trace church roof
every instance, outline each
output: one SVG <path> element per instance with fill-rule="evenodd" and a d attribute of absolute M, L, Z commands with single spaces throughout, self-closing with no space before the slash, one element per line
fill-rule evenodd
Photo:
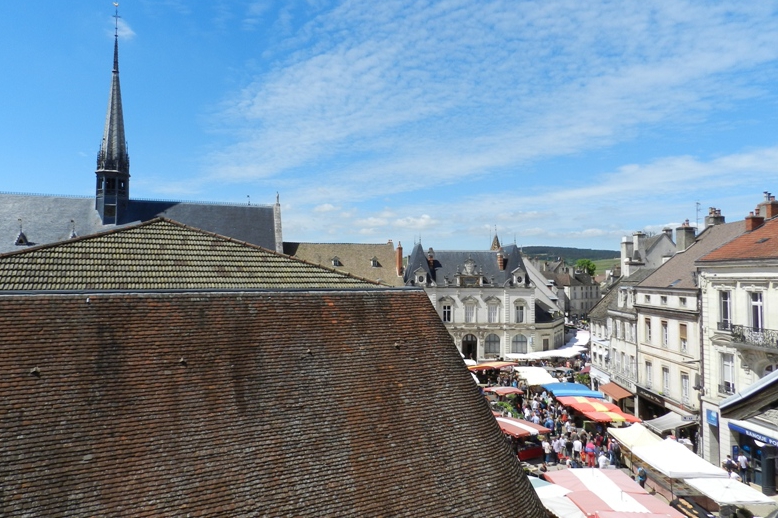
<path fill-rule="evenodd" d="M 344 243 L 313 243 L 283 242 L 284 253 L 297 258 L 329 267 L 333 267 L 337 270 L 385 284 L 389 286 L 404 286 L 402 275 L 398 275 L 396 264 L 396 252 L 393 244 L 390 240 L 388 243 L 372 244 Z M 336 256 L 339 260 L 339 265 L 333 265 L 333 260 Z"/>
<path fill-rule="evenodd" d="M 208 289 L 329 288 L 374 288 L 374 282 L 285 256 L 260 247 L 159 218 L 148 222 L 63 242 L 0 255 L 0 291 L 32 291 L 175 290 Z"/>
<path fill-rule="evenodd" d="M 95 208 L 95 198 L 67 196 L 0 193 L 0 254 L 25 248 L 16 244 L 16 239 L 19 234 L 20 225 L 31 246 L 59 242 L 70 238 L 74 230 L 78 237 L 114 229 L 115 225 L 103 225 Z M 276 233 L 276 214 L 273 206 L 267 205 L 221 204 L 215 203 L 138 200 L 129 200 L 126 215 L 120 224 L 134 224 L 161 216 L 191 226 L 274 250 L 277 242 Z"/>
<path fill-rule="evenodd" d="M 3 448 L 3 505 L 8 516 L 394 516 L 467 516 L 542 517 L 546 514 L 424 291 L 379 288 L 361 291 L 282 291 L 239 293 L 151 293 L 83 295 L 41 294 L 0 296 L 0 365 L 5 409 L 0 435 Z"/>

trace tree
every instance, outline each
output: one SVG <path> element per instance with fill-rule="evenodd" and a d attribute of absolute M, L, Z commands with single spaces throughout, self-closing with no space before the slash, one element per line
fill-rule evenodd
<path fill-rule="evenodd" d="M 596 269 L 596 265 L 591 260 L 587 259 L 579 259 L 575 264 L 575 268 L 583 271 L 592 276 L 595 274 Z"/>

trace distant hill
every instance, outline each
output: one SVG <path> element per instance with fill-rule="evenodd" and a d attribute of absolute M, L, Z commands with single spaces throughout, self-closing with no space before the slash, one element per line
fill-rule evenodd
<path fill-rule="evenodd" d="M 568 264 L 573 264 L 579 259 L 588 259 L 595 261 L 606 259 L 610 259 L 619 258 L 621 252 L 612 250 L 598 250 L 548 246 L 525 246 L 521 248 L 524 255 L 541 260 L 554 261 L 561 257 Z"/>

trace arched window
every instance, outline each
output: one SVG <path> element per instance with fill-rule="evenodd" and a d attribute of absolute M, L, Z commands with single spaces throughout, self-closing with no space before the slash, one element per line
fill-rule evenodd
<path fill-rule="evenodd" d="M 485 340 L 485 357 L 495 356 L 499 356 L 500 352 L 500 338 L 495 334 L 489 334 Z"/>
<path fill-rule="evenodd" d="M 528 339 L 522 334 L 518 334 L 513 337 L 511 343 L 511 353 L 518 354 L 527 354 L 527 345 Z"/>
<path fill-rule="evenodd" d="M 461 347 L 461 351 L 465 358 L 474 360 L 477 359 L 477 337 L 471 334 L 463 336 Z"/>
<path fill-rule="evenodd" d="M 777 370 L 778 370 L 778 364 L 770 364 L 765 367 L 763 371 L 763 376 L 765 376 Z"/>

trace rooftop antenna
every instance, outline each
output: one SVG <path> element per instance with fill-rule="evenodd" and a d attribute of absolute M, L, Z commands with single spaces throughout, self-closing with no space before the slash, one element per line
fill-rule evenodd
<path fill-rule="evenodd" d="M 247 204 L 250 206 L 251 205 L 250 200 L 250 195 L 247 195 Z"/>
<path fill-rule="evenodd" d="M 695 201 L 696 207 L 696 227 L 699 231 L 699 217 L 701 208 L 701 204 L 698 200 L 696 203 Z"/>

